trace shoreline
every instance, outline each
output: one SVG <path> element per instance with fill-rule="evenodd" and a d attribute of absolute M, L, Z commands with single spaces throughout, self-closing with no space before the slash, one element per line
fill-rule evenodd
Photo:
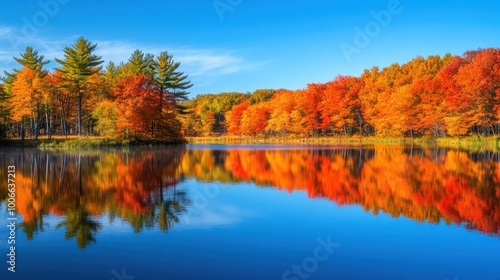
<path fill-rule="evenodd" d="M 376 145 L 393 146 L 408 146 L 415 145 L 425 148 L 436 147 L 475 150 L 487 150 L 500 151 L 500 136 L 490 137 L 479 137 L 475 136 L 457 137 L 445 137 L 435 138 L 427 137 L 417 138 L 377 137 L 373 136 L 365 137 L 356 136 L 348 137 L 343 136 L 341 137 L 311 137 L 307 138 L 301 137 L 288 137 L 290 138 L 276 137 L 219 136 L 217 137 L 186 137 L 187 142 L 193 144 L 275 144 L 314 145 L 334 145 L 357 146 L 372 146 Z"/>
<path fill-rule="evenodd" d="M 152 146 L 164 146 L 188 143 L 184 140 L 177 141 L 155 140 L 133 140 L 113 139 L 97 137 L 69 137 L 67 138 L 56 138 L 50 139 L 44 138 L 36 140 L 34 139 L 27 139 L 23 140 L 19 139 L 4 139 L 0 140 L 0 149 L 5 148 L 37 148 L 41 149 L 62 148 L 90 148 L 113 147 L 129 147 Z"/>
<path fill-rule="evenodd" d="M 80 137 L 58 138 L 48 139 L 44 138 L 36 140 L 32 139 L 4 139 L 0 140 L 0 149 L 5 148 L 84 148 L 146 146 L 163 146 L 181 144 L 256 144 L 307 145 L 334 145 L 357 146 L 411 146 L 413 145 L 425 148 L 433 147 L 450 148 L 472 150 L 487 150 L 500 151 L 500 137 L 480 137 L 476 136 L 458 137 L 449 137 L 433 138 L 429 137 L 415 138 L 379 137 L 372 136 L 366 137 L 355 136 L 349 137 L 311 137 L 307 138 L 301 137 L 281 137 L 215 136 L 213 137 L 188 137 L 184 140 L 178 141 L 154 140 L 131 140 L 113 139 L 97 137 Z"/>

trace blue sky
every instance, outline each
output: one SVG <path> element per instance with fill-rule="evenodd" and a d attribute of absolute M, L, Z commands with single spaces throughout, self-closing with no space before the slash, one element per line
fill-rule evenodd
<path fill-rule="evenodd" d="M 103 1 L 51 0 L 29 1 L 3 0 L 0 12 L 0 71 L 18 67 L 12 58 L 22 52 L 27 45 L 31 45 L 50 60 L 61 56 L 63 47 L 72 44 L 80 35 L 99 45 L 97 51 L 107 61 L 126 61 L 135 48 L 155 54 L 167 49 L 182 65 L 182 70 L 188 74 L 194 84 L 191 95 L 232 91 L 246 92 L 262 88 L 300 89 L 313 82 L 326 82 L 338 75 L 358 75 L 375 64 L 383 67 L 395 62 L 403 63 L 419 55 L 424 56 L 448 53 L 461 54 L 466 50 L 500 46 L 500 2 L 491 0 L 461 1 L 394 0 L 359 1 L 305 1 L 221 0 Z"/>

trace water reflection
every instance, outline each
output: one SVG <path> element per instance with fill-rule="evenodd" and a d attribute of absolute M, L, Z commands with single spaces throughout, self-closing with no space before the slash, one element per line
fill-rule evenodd
<path fill-rule="evenodd" d="M 494 235 L 500 235 L 500 154 L 492 152 L 470 153 L 462 151 L 439 149 L 430 150 L 387 147 L 379 147 L 372 149 L 200 149 L 176 147 L 160 149 L 104 150 L 84 152 L 41 152 L 34 150 L 19 150 L 3 152 L 0 156 L 0 178 L 6 178 L 6 165 L 16 164 L 17 170 L 17 207 L 24 220 L 21 226 L 28 239 L 32 239 L 45 229 L 44 216 L 51 214 L 60 218 L 55 228 L 64 232 L 67 239 L 75 239 L 78 247 L 83 248 L 95 242 L 97 233 L 105 227 L 101 221 L 104 216 L 112 222 L 117 218 L 129 224 L 136 233 L 148 228 L 156 228 L 167 233 L 189 209 L 192 199 L 185 191 L 175 186 L 186 178 L 195 178 L 200 181 L 229 183 L 252 182 L 260 186 L 269 186 L 288 191 L 306 191 L 309 198 L 326 198 L 340 204 L 357 204 L 376 215 L 382 211 L 395 217 L 402 216 L 418 221 L 464 224 L 467 228 Z M 5 202 L 7 195 L 6 188 L 0 188 L 0 195 Z"/>
<path fill-rule="evenodd" d="M 130 224 L 137 233 L 146 228 L 156 227 L 166 233 L 179 219 L 179 215 L 185 211 L 190 202 L 185 192 L 174 187 L 179 180 L 178 167 L 185 151 L 184 147 L 177 147 L 172 149 L 124 151 L 96 151 L 84 153 L 44 152 L 22 150 L 3 153 L 1 157 L 2 164 L 16 164 L 17 210 L 24 218 L 20 226 L 30 240 L 38 233 L 44 231 L 44 216 L 49 214 L 60 216 L 63 220 L 56 225 L 56 229 L 64 230 L 66 239 L 75 239 L 79 247 L 83 248 L 95 242 L 97 232 L 103 227 L 99 221 L 100 217 L 106 214 L 111 222 L 118 218 Z M 5 199 L 6 195 L 5 189 L 1 194 Z M 0 174 L 2 178 L 6 174 Z"/>
<path fill-rule="evenodd" d="M 270 186 L 289 191 L 306 191 L 310 198 L 327 198 L 339 204 L 359 204 L 376 215 L 381 211 L 389 213 L 394 217 L 403 216 L 418 221 L 436 223 L 443 221 L 447 223 L 464 224 L 468 228 L 491 234 L 500 235 L 500 155 L 494 152 L 470 153 L 462 151 L 439 149 L 426 150 L 420 149 L 385 147 L 380 147 L 373 149 L 362 149 L 334 150 L 328 149 L 254 150 L 249 149 L 220 151 L 200 150 L 189 150 L 182 160 L 181 167 L 183 174 L 209 181 L 234 182 L 247 181 L 262 186 Z"/>

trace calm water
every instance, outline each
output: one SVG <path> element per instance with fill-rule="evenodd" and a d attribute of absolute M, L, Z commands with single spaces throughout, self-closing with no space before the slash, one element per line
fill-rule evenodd
<path fill-rule="evenodd" d="M 361 279 L 500 280 L 500 155 L 492 152 L 472 153 L 457 150 L 385 147 L 364 149 L 278 146 L 217 146 L 189 145 L 180 147 L 156 149 L 105 150 L 77 152 L 42 152 L 35 150 L 0 150 L 0 157 L 0 220 L 1 279 L 136 279 L 292 279 Z M 17 189 L 16 274 L 7 272 L 7 247 L 7 168 L 15 164 Z"/>

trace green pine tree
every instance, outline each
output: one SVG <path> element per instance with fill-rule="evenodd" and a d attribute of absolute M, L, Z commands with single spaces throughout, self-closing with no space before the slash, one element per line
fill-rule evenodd
<path fill-rule="evenodd" d="M 154 73 L 152 72 L 154 56 L 150 54 L 146 54 L 146 55 L 140 50 L 135 50 L 132 54 L 128 61 L 126 65 L 128 74 L 131 75 L 143 74 L 151 76 Z"/>
<path fill-rule="evenodd" d="M 14 57 L 14 60 L 20 64 L 24 69 L 25 65 L 40 75 L 45 75 L 46 73 L 42 68 L 51 61 L 47 60 L 44 60 L 44 56 L 38 54 L 38 51 L 34 50 L 32 47 L 28 46 L 25 51 L 25 52 L 20 54 L 20 58 Z M 13 82 L 16 76 L 20 71 L 19 69 L 14 69 L 10 72 L 4 71 L 5 76 L 1 79 L 4 83 L 4 88 L 5 92 L 10 93 L 10 89 Z"/>
<path fill-rule="evenodd" d="M 154 79 L 159 86 L 163 89 L 169 90 L 173 94 L 173 98 L 176 103 L 178 108 L 178 112 L 182 114 L 185 113 L 185 108 L 178 103 L 188 100 L 188 94 L 189 94 L 186 90 L 192 87 L 191 81 L 186 80 L 188 76 L 183 73 L 178 71 L 179 65 L 180 67 L 180 62 L 175 62 L 172 55 L 169 55 L 168 52 L 161 52 L 159 56 L 157 56 L 154 65 Z"/>
<path fill-rule="evenodd" d="M 82 102 L 85 96 L 85 82 L 88 77 L 100 71 L 102 67 L 98 66 L 102 64 L 101 57 L 93 54 L 97 45 L 90 42 L 82 37 L 81 37 L 70 47 L 64 48 L 64 59 L 56 59 L 56 62 L 63 66 L 55 69 L 63 73 L 62 78 L 67 82 L 70 89 L 73 92 L 77 99 L 78 109 L 78 134 L 82 136 Z"/>
<path fill-rule="evenodd" d="M 39 52 L 35 50 L 34 51 L 32 47 L 28 46 L 25 51 L 26 52 L 22 53 L 20 58 L 18 58 L 14 57 L 14 60 L 23 66 L 27 66 L 28 67 L 37 73 L 43 73 L 43 66 L 49 63 L 51 61 L 47 60 L 44 60 L 44 56 L 37 53 Z"/>

